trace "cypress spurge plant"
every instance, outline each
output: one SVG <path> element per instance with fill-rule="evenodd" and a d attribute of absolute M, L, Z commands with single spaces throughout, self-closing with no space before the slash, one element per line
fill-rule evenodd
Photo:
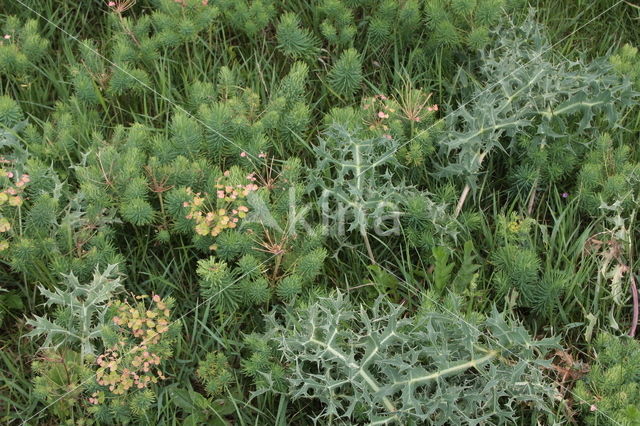
<path fill-rule="evenodd" d="M 87 404 L 85 393 L 92 382 L 94 372 L 91 365 L 94 360 L 92 356 L 83 356 L 78 352 L 65 347 L 55 350 L 49 349 L 43 350 L 30 365 L 36 375 L 33 379 L 35 397 L 49 406 L 49 413 L 61 420 L 84 419 Z"/>
<path fill-rule="evenodd" d="M 566 293 L 573 275 L 571 272 L 551 267 L 543 268 L 543 259 L 537 251 L 535 243 L 531 237 L 532 228 L 539 225 L 534 219 L 521 217 L 514 213 L 508 216 L 498 215 L 498 237 L 502 243 L 491 253 L 491 261 L 495 267 L 491 281 L 499 300 L 509 299 L 515 302 L 516 307 L 531 309 L 537 316 L 549 321 L 561 311 L 568 295 Z"/>
<path fill-rule="evenodd" d="M 277 36 L 279 49 L 287 56 L 297 58 L 312 57 L 318 53 L 318 40 L 308 31 L 300 27 L 300 23 L 298 17 L 293 13 L 289 12 L 282 15 L 277 26 Z"/>
<path fill-rule="evenodd" d="M 250 38 L 257 36 L 260 32 L 264 31 L 277 15 L 276 3 L 272 0 L 216 0 L 210 2 L 216 5 L 223 14 L 232 29 Z"/>
<path fill-rule="evenodd" d="M 577 193 L 580 205 L 584 212 L 594 217 L 602 215 L 604 211 L 603 207 L 616 205 L 618 212 L 628 214 L 637 209 L 638 191 L 638 185 L 640 181 L 640 166 L 631 160 L 631 148 L 623 144 L 615 144 L 610 134 L 604 133 L 595 139 L 593 148 L 586 156 L 579 170 L 577 182 Z"/>
<path fill-rule="evenodd" d="M 575 389 L 576 399 L 582 422 L 589 425 L 613 425 L 617 424 L 630 425 L 638 424 L 640 420 L 640 376 L 636 367 L 640 362 L 640 345 L 637 340 L 631 338 L 619 337 L 606 333 L 599 335 L 595 343 L 596 357 L 589 373 L 577 383 Z"/>
<path fill-rule="evenodd" d="M 218 396 L 224 392 L 226 386 L 233 382 L 233 376 L 228 362 L 224 354 L 217 352 L 211 352 L 207 354 L 206 358 L 200 361 L 197 371 L 197 375 L 204 385 L 208 394 L 213 397 Z"/>
<path fill-rule="evenodd" d="M 0 25 L 0 76 L 24 79 L 27 75 L 32 73 L 45 54 L 49 45 L 48 41 L 40 35 L 37 21 L 32 19 L 22 22 L 18 17 L 10 16 Z"/>
<path fill-rule="evenodd" d="M 173 348 L 180 329 L 180 323 L 170 321 L 175 300 L 171 298 L 163 298 L 156 294 L 148 300 L 149 296 L 137 296 L 138 301 L 134 303 L 116 300 L 110 305 L 109 316 L 102 334 L 104 350 L 96 359 L 95 381 L 97 386 L 92 390 L 88 402 L 93 405 L 88 411 L 103 422 L 123 422 L 131 418 L 144 418 L 157 398 L 152 386 L 166 379 L 162 365 L 173 356 Z"/>
<path fill-rule="evenodd" d="M 216 255 L 199 261 L 197 272 L 200 277 L 201 292 L 220 312 L 233 312 L 241 306 L 263 305 L 273 300 L 292 301 L 299 297 L 320 274 L 327 252 L 322 246 L 325 236 L 323 228 L 309 226 L 305 219 L 306 209 L 300 201 L 303 191 L 301 180 L 301 162 L 295 158 L 285 162 L 278 176 L 273 175 L 273 165 L 267 165 L 265 174 L 253 177 L 261 188 L 248 195 L 248 214 L 237 229 L 230 229 L 221 234 L 212 248 Z"/>
<path fill-rule="evenodd" d="M 426 2 L 425 7 L 426 18 L 431 32 L 429 43 L 435 47 L 454 49 L 469 49 L 474 50 L 484 48 L 491 40 L 492 36 L 489 30 L 505 17 L 504 12 L 513 13 L 519 10 L 524 2 L 517 0 L 513 1 L 507 0 L 435 0 Z"/>
<path fill-rule="evenodd" d="M 342 52 L 340 56 L 333 65 L 327 76 L 327 80 L 331 89 L 336 96 L 342 97 L 348 99 L 352 98 L 359 89 L 363 79 L 362 62 L 361 54 L 353 47 Z"/>
<path fill-rule="evenodd" d="M 319 29 L 325 40 L 331 45 L 338 47 L 348 45 L 354 38 L 356 34 L 356 27 L 352 9 L 346 6 L 344 1 L 339 0 L 325 0 L 314 10 L 322 19 Z"/>

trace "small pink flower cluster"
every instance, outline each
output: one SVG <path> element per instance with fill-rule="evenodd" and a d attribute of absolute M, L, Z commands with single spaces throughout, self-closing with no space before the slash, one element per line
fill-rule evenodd
<path fill-rule="evenodd" d="M 133 349 L 138 349 L 141 353 L 131 359 L 120 356 L 120 351 L 125 349 L 110 348 L 103 354 L 98 357 L 97 363 L 100 367 L 96 373 L 96 377 L 99 385 L 104 386 L 108 386 L 110 392 L 116 395 L 124 395 L 130 388 L 144 389 L 151 383 L 156 383 L 160 380 L 166 379 L 164 375 L 159 369 L 161 359 L 157 354 L 150 352 L 148 348 L 144 345 Z M 125 364 L 130 364 L 131 368 L 125 367 Z"/>
<path fill-rule="evenodd" d="M 373 112 L 373 117 L 367 120 L 370 130 L 381 130 L 385 132 L 384 137 L 392 138 L 388 133 L 389 127 L 387 124 L 386 120 L 390 119 L 391 115 L 396 112 L 395 108 L 388 104 L 389 98 L 384 95 L 381 94 L 365 99 L 362 106 L 363 110 Z"/>
<path fill-rule="evenodd" d="M 245 158 L 246 158 L 250 155 L 245 151 L 243 151 L 240 153 L 240 157 Z M 263 152 L 261 152 L 258 154 L 258 158 L 262 158 L 263 159 L 267 157 L 267 154 Z"/>
<path fill-rule="evenodd" d="M 199 193 L 195 194 L 192 202 L 184 202 L 182 206 L 190 208 L 186 218 L 196 221 L 195 230 L 197 234 L 216 236 L 220 234 L 223 230 L 236 228 L 240 219 L 245 218 L 249 210 L 244 201 L 250 192 L 258 190 L 258 186 L 254 183 L 256 179 L 253 172 L 246 177 L 249 183 L 242 185 L 238 184 L 234 185 L 228 182 L 224 182 L 225 178 L 229 178 L 229 172 L 225 172 L 223 178 L 219 179 L 216 185 L 216 197 L 212 207 L 205 206 L 206 198 Z"/>
<path fill-rule="evenodd" d="M 154 305 L 147 309 L 143 303 L 139 303 L 134 307 L 125 302 L 116 302 L 117 315 L 112 318 L 113 323 L 118 327 L 117 332 L 120 337 L 119 342 L 113 347 L 109 348 L 97 358 L 96 362 L 99 367 L 95 374 L 99 385 L 108 387 L 108 391 L 116 395 L 122 395 L 131 389 L 144 389 L 151 383 L 155 383 L 166 378 L 159 368 L 162 359 L 153 347 L 161 342 L 162 335 L 169 331 L 169 320 L 171 312 L 167 305 L 158 294 L 152 297 Z M 98 404 L 104 400 L 104 392 L 95 392 L 89 400 L 90 404 Z"/>
<path fill-rule="evenodd" d="M 0 206 L 7 202 L 10 206 L 14 206 L 14 207 L 22 205 L 23 199 L 19 196 L 24 190 L 27 185 L 30 181 L 30 178 L 28 174 L 23 174 L 17 179 L 15 183 L 0 191 Z M 0 177 L 6 177 L 10 179 L 14 178 L 14 173 L 0 169 Z"/>
<path fill-rule="evenodd" d="M 407 105 L 400 105 L 395 101 L 383 95 L 376 95 L 364 100 L 362 108 L 366 111 L 373 111 L 373 117 L 368 120 L 370 130 L 380 129 L 386 132 L 389 128 L 386 121 L 398 110 L 396 117 L 419 123 L 424 117 L 424 108 L 426 101 L 423 103 L 409 106 Z M 440 109 L 436 103 L 425 108 L 430 113 L 436 112 Z M 391 139 L 391 135 L 387 133 L 382 136 Z"/>
<path fill-rule="evenodd" d="M 22 205 L 23 199 L 20 195 L 30 181 L 30 178 L 28 174 L 24 174 L 13 183 L 0 191 L 0 210 L 5 203 L 12 207 L 18 207 Z M 0 233 L 8 232 L 11 228 L 11 225 L 8 219 L 0 213 Z M 9 179 L 9 183 L 15 177 L 14 173 L 0 168 L 0 177 L 5 177 Z M 9 242 L 5 240 L 0 240 L 0 252 L 6 250 L 9 246 Z"/>

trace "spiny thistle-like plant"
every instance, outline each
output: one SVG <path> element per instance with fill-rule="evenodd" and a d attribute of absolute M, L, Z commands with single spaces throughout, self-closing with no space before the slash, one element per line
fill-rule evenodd
<path fill-rule="evenodd" d="M 86 284 L 81 284 L 75 275 L 71 274 L 64 276 L 64 288 L 55 288 L 53 292 L 41 286 L 39 290 L 46 299 L 45 307 L 58 306 L 55 316 L 52 320 L 47 317 L 36 315 L 34 319 L 27 320 L 28 324 L 34 328 L 26 336 L 33 337 L 45 336 L 43 348 L 56 348 L 62 345 L 79 348 L 82 355 L 95 354 L 95 344 L 102 336 L 108 305 L 115 293 L 122 288 L 119 277 L 114 277 L 117 273 L 117 265 L 108 265 L 101 274 L 96 270 L 92 281 Z"/>
<path fill-rule="evenodd" d="M 400 232 L 397 228 L 400 208 L 410 190 L 403 182 L 395 181 L 393 171 L 398 165 L 394 155 L 397 149 L 397 143 L 393 138 L 375 137 L 364 139 L 358 134 L 348 130 L 339 123 L 330 125 L 313 149 L 317 160 L 316 164 L 310 175 L 307 191 L 317 191 L 320 196 L 323 220 L 333 234 L 340 235 L 345 232 L 358 231 L 364 240 L 370 259 L 374 261 L 373 255 L 367 234 L 373 226 L 378 233 Z M 390 219 L 394 222 L 390 225 L 384 221 Z"/>
<path fill-rule="evenodd" d="M 519 415 L 518 405 L 524 403 L 541 414 L 549 411 L 554 393 L 553 388 L 544 378 L 541 367 L 549 365 L 544 358 L 548 351 L 558 347 L 556 339 L 533 340 L 522 326 L 508 323 L 504 316 L 495 311 L 486 319 L 477 316 L 468 320 L 444 312 L 427 310 L 413 316 L 407 316 L 403 307 L 379 298 L 369 310 L 352 305 L 346 296 L 339 293 L 329 298 L 321 298 L 307 306 L 287 311 L 283 320 L 273 313 L 267 317 L 267 332 L 264 339 L 276 343 L 286 369 L 289 396 L 294 399 L 315 399 L 322 403 L 322 411 L 315 413 L 315 421 L 324 422 L 329 420 L 349 423 L 394 424 L 412 423 L 455 424 L 477 421 L 496 423 L 516 422 Z"/>
<path fill-rule="evenodd" d="M 636 366 L 640 364 L 640 343 L 632 338 L 620 337 L 605 333 L 598 336 L 595 345 L 597 356 L 588 374 L 578 382 L 575 388 L 576 402 L 581 412 L 581 423 L 591 425 L 634 425 L 640 423 L 640 375 Z"/>
<path fill-rule="evenodd" d="M 362 58 L 359 52 L 353 47 L 342 52 L 340 56 L 333 65 L 327 76 L 327 82 L 336 95 L 341 97 L 350 98 L 357 92 L 363 79 L 362 68 Z"/>
<path fill-rule="evenodd" d="M 542 29 L 530 16 L 523 25 L 500 33 L 496 46 L 483 55 L 481 71 L 486 80 L 486 86 L 473 92 L 469 101 L 446 115 L 447 134 L 441 141 L 442 150 L 449 155 L 455 153 L 454 157 L 441 167 L 440 176 L 466 176 L 467 183 L 456 212 L 460 210 L 469 190 L 475 187 L 476 179 L 485 157 L 496 147 L 506 148 L 510 154 L 519 156 L 523 153 L 543 151 L 548 152 L 572 150 L 566 136 L 589 134 L 596 122 L 613 129 L 623 111 L 633 103 L 634 93 L 628 81 L 617 76 L 605 61 L 598 60 L 588 64 L 582 62 L 556 61 L 552 56 L 549 44 Z M 535 188 L 542 183 L 546 175 L 543 168 L 551 163 L 545 160 L 532 162 L 540 166 L 529 186 Z M 514 142 L 525 134 L 532 149 L 523 149 Z M 525 156 L 519 161 L 524 165 L 532 161 L 530 156 Z"/>

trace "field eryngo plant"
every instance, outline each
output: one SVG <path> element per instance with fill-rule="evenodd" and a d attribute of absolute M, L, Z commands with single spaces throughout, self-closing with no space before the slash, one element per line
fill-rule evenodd
<path fill-rule="evenodd" d="M 268 317 L 268 338 L 273 339 L 282 352 L 287 371 L 290 395 L 295 399 L 318 398 L 326 408 L 316 416 L 316 420 L 331 418 L 338 420 L 357 419 L 374 424 L 392 424 L 416 421 L 442 424 L 481 420 L 502 423 L 516 418 L 512 406 L 516 400 L 527 401 L 534 410 L 549 411 L 548 404 L 553 396 L 553 388 L 545 383 L 541 369 L 545 364 L 543 356 L 557 345 L 553 340 L 534 342 L 523 328 L 506 322 L 503 316 L 494 311 L 489 318 L 462 318 L 458 312 L 431 310 L 407 318 L 403 308 L 379 298 L 374 302 L 371 311 L 359 310 L 339 292 L 330 298 L 322 298 L 280 323 L 274 316 Z"/>
<path fill-rule="evenodd" d="M 592 2 L 579 8 L 566 2 L 539 1 L 534 10 L 517 0 L 324 0 L 317 2 L 258 0 L 124 0 L 83 2 L 21 0 L 0 5 L 0 347 L 0 420 L 8 424 L 392 424 L 633 424 L 638 418 L 638 344 L 640 305 L 636 241 L 640 194 L 638 136 L 640 125 L 638 9 L 629 2 Z"/>

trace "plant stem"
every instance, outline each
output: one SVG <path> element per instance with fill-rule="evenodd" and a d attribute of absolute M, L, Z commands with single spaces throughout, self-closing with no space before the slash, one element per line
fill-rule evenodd
<path fill-rule="evenodd" d="M 458 217 L 460 213 L 467 197 L 470 191 L 470 185 L 466 184 L 462 192 L 458 202 L 454 213 L 454 217 Z M 489 151 L 485 151 L 481 153 L 480 152 L 479 161 L 479 166 L 481 165 L 484 159 L 488 152 Z"/>
<path fill-rule="evenodd" d="M 631 328 L 629 332 L 629 336 L 634 337 L 636 332 L 639 317 L 639 313 L 640 307 L 639 309 L 638 291 L 635 277 L 634 276 L 632 271 L 630 275 L 631 277 L 631 288 L 633 303 L 633 308 L 632 321 Z"/>
<path fill-rule="evenodd" d="M 362 227 L 361 232 L 361 234 L 363 238 L 367 252 L 372 264 L 376 264 L 376 261 L 374 257 L 373 253 L 368 237 L 366 230 L 365 231 Z"/>

